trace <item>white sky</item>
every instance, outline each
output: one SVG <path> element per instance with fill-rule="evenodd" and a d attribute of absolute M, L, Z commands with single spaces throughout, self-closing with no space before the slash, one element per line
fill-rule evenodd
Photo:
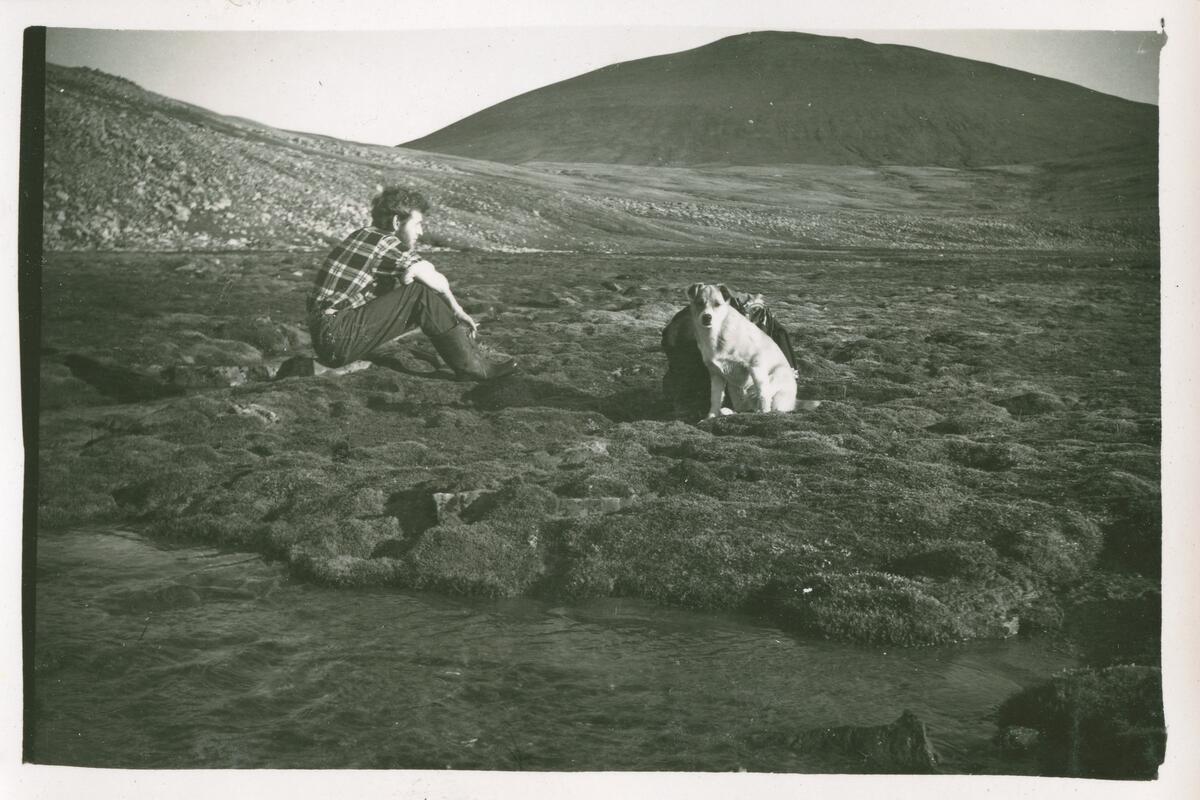
<path fill-rule="evenodd" d="M 343 139 L 393 145 L 423 136 L 477 111 L 521 93 L 621 61 L 690 49 L 725 36 L 763 28 L 759 26 L 604 26 L 504 27 L 375 32 L 321 31 L 155 31 L 51 28 L 47 36 L 47 61 L 68 66 L 89 66 L 131 79 L 144 88 L 225 114 L 241 116 L 282 128 L 327 134 Z M 1143 102 L 1157 102 L 1159 37 L 1155 32 L 952 30 L 913 31 L 827 30 L 767 25 L 774 28 L 855 37 L 871 41 L 906 44 L 1019 68 Z"/>

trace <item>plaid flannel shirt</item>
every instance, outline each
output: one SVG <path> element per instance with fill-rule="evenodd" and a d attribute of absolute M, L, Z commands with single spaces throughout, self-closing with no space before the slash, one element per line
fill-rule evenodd
<path fill-rule="evenodd" d="M 393 287 L 410 265 L 420 260 L 415 251 L 406 251 L 396 234 L 373 227 L 368 227 L 354 231 L 328 254 L 318 274 L 306 300 L 308 315 L 329 314 L 361 306 Z"/>

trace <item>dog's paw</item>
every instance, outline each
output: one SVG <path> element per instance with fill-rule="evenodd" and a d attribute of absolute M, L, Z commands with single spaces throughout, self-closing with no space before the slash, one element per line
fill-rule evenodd
<path fill-rule="evenodd" d="M 732 409 L 723 406 L 720 410 L 720 415 L 727 416 L 737 413 Z"/>

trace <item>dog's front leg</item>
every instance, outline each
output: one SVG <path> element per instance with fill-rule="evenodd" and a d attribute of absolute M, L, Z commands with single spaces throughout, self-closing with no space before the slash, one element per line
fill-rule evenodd
<path fill-rule="evenodd" d="M 771 411 L 771 407 L 773 396 L 769 390 L 771 388 L 769 371 L 764 370 L 754 369 L 750 372 L 753 383 L 753 389 L 756 394 L 756 400 L 757 410 L 761 413 L 765 413 Z"/>
<path fill-rule="evenodd" d="M 722 404 L 725 392 L 725 383 L 724 376 L 714 370 L 710 370 L 710 402 L 709 411 L 707 416 L 708 420 L 715 417 L 722 413 Z"/>

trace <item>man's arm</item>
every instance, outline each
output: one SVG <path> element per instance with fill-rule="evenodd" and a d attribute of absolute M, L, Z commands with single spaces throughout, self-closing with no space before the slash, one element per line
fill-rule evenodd
<path fill-rule="evenodd" d="M 447 279 L 429 262 L 422 259 L 411 264 L 404 271 L 402 282 L 406 285 L 416 281 L 427 286 L 447 301 L 457 319 L 470 327 L 473 335 L 477 328 L 477 324 L 461 306 L 455 297 Z"/>

